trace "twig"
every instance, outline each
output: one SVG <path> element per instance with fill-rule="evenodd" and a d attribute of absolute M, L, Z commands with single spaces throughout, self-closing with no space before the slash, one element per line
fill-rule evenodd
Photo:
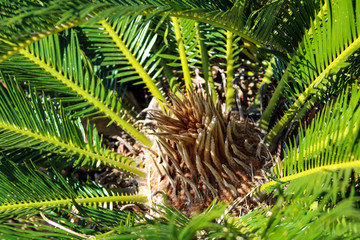
<path fill-rule="evenodd" d="M 220 218 L 217 222 L 217 224 L 221 224 L 225 217 L 231 210 L 242 202 L 254 192 L 255 192 L 256 188 L 254 188 L 254 189 L 245 195 L 244 197 L 240 198 L 240 197 L 238 198 L 231 204 L 226 208 L 224 212 Z"/>
<path fill-rule="evenodd" d="M 96 237 L 92 235 L 88 236 L 74 231 L 59 224 L 49 219 L 41 212 L 40 211 L 40 216 L 49 224 L 55 227 L 63 230 L 69 233 L 85 239 L 96 239 Z"/>

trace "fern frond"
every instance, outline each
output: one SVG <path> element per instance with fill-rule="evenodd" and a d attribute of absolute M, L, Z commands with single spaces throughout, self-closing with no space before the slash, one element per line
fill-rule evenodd
<path fill-rule="evenodd" d="M 155 69 L 159 61 L 153 62 L 158 53 L 155 53 L 150 59 L 148 56 L 152 47 L 156 40 L 156 36 L 147 36 L 149 33 L 148 29 L 150 25 L 141 26 L 142 18 L 138 18 L 134 23 L 129 23 L 128 19 L 118 20 L 114 20 L 112 24 L 106 21 L 102 21 L 101 24 L 117 47 L 133 69 L 139 76 L 142 82 L 144 82 L 161 106 L 167 101 L 156 85 L 153 79 L 160 73 L 157 70 L 152 78 L 150 75 Z M 129 75 L 128 70 L 123 74 Z M 145 68 L 149 68 L 149 71 L 146 71 Z M 138 33 L 137 29 L 141 30 Z M 102 40 L 104 38 L 100 35 Z"/>
<path fill-rule="evenodd" d="M 356 195 L 355 187 L 358 177 L 354 179 L 350 179 L 351 176 L 358 176 L 359 173 L 359 167 L 354 173 L 352 169 L 344 169 L 336 171 L 316 173 L 292 180 L 286 187 L 286 190 L 282 190 L 285 185 L 277 186 L 279 193 L 278 200 L 274 207 L 265 209 L 257 216 L 247 216 L 243 218 L 245 225 L 247 220 L 255 217 L 257 220 L 248 225 L 255 227 L 260 234 L 268 239 L 276 239 L 280 237 L 287 239 L 302 239 L 306 237 L 313 239 L 334 237 L 343 238 L 347 236 L 356 235 L 360 228 L 359 221 L 359 211 L 356 203 L 359 199 Z M 270 213 L 271 217 L 264 217 Z"/>

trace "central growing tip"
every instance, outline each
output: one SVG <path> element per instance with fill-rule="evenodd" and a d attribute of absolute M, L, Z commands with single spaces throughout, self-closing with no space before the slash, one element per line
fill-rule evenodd
<path fill-rule="evenodd" d="M 183 94 L 179 97 L 171 96 L 171 105 L 167 105 L 169 114 L 158 111 L 152 114 L 157 123 L 155 135 L 157 148 L 159 157 L 154 161 L 150 181 L 152 191 L 163 190 L 168 194 L 170 204 L 187 213 L 191 214 L 195 211 L 206 209 L 215 197 L 222 201 L 229 202 L 239 197 L 245 196 L 253 187 L 262 165 L 256 156 L 262 153 L 257 150 L 259 139 L 259 133 L 251 123 L 239 121 L 234 115 L 222 111 L 220 103 L 215 103 L 201 92 L 190 91 L 187 95 Z"/>

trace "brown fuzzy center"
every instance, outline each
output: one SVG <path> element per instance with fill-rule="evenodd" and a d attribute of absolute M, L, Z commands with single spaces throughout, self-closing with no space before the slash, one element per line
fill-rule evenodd
<path fill-rule="evenodd" d="M 155 162 L 156 168 L 163 176 L 162 180 L 167 182 L 166 190 L 170 198 L 170 203 L 181 210 L 188 212 L 202 210 L 208 206 L 214 198 L 228 202 L 245 195 L 250 191 L 254 184 L 254 178 L 258 173 L 262 166 L 256 156 L 257 146 L 259 139 L 259 132 L 255 130 L 252 124 L 238 121 L 227 113 L 224 117 L 220 104 L 215 104 L 200 93 L 189 92 L 188 96 L 182 94 L 182 98 L 175 96 L 171 98 L 172 106 L 167 106 L 171 114 L 167 115 L 160 111 L 152 114 L 157 123 L 156 141 L 160 154 L 159 161 Z"/>

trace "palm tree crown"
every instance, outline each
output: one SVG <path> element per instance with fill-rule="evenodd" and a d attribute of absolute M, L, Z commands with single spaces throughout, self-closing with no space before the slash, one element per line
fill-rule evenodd
<path fill-rule="evenodd" d="M 272 0 L 173 1 L 165 0 L 74 0 L 68 1 L 46 0 L 2 0 L 0 4 L 1 11 L 0 26 L 0 180 L 0 234 L 2 238 L 63 238 L 170 239 L 217 238 L 236 239 L 236 235 L 253 239 L 340 238 L 356 239 L 359 231 L 358 180 L 360 166 L 359 121 L 359 77 L 360 19 L 360 2 L 351 0 Z"/>

